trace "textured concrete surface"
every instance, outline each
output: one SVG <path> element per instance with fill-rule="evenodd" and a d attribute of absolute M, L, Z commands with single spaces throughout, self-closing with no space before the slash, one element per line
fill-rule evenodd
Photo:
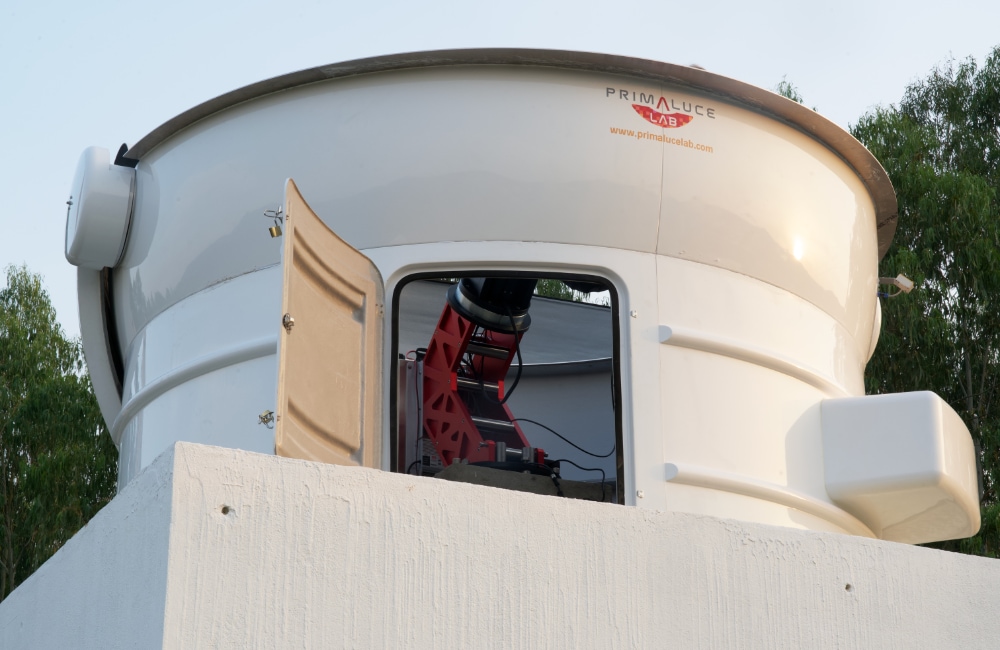
<path fill-rule="evenodd" d="M 142 476 L 114 499 L 37 571 L 0 604 L 0 649 L 124 648 L 158 648 L 162 645 L 167 583 L 174 468 L 174 455 L 173 451 L 165 454 L 143 472 Z"/>
<path fill-rule="evenodd" d="M 880 541 L 526 494 L 363 469 L 329 466 L 180 442 L 150 466 L 59 553 L 0 606 L 0 648 L 214 647 L 501 648 L 665 647 L 716 648 L 993 648 L 1000 637 L 1000 562 Z"/>

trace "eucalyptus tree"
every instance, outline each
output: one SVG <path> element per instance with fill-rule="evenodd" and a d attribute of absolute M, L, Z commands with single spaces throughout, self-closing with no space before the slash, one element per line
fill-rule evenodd
<path fill-rule="evenodd" d="M 883 300 L 884 315 L 880 343 L 866 371 L 869 393 L 934 390 L 962 416 L 980 450 L 984 491 L 982 533 L 969 540 L 945 543 L 944 549 L 1000 557 L 1000 315 L 1000 46 L 989 55 L 981 67 L 972 59 L 946 62 L 907 89 L 899 104 L 867 113 L 851 131 L 880 160 L 893 182 L 899 202 L 899 221 L 893 244 L 880 266 L 881 276 L 907 275 L 917 286 L 911 294 Z"/>
<path fill-rule="evenodd" d="M 38 276 L 21 267 L 6 268 L 6 287 L 0 290 L 0 601 L 4 598 L 78 530 L 114 495 L 118 455 L 101 417 L 83 361 L 79 341 L 66 339 L 57 321 L 56 314 Z"/>

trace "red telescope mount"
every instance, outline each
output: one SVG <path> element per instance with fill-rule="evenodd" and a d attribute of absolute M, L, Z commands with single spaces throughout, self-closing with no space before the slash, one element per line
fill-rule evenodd
<path fill-rule="evenodd" d="M 548 474 L 557 465 L 547 463 L 545 451 L 531 446 L 506 403 L 505 379 L 519 349 L 521 339 L 530 324 L 528 309 L 536 280 L 501 278 L 465 278 L 449 290 L 448 298 L 423 358 L 423 430 L 446 467 L 456 463 L 482 464 L 499 468 Z"/>

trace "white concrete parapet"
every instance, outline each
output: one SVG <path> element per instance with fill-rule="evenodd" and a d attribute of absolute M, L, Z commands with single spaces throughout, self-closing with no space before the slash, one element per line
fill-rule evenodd
<path fill-rule="evenodd" d="M 36 573 L 0 605 L 0 648 L 195 648 L 349 647 L 558 648 L 609 647 L 988 648 L 1000 637 L 1000 562 L 863 538 L 539 496 L 357 468 L 339 467 L 179 442 L 162 455 Z"/>

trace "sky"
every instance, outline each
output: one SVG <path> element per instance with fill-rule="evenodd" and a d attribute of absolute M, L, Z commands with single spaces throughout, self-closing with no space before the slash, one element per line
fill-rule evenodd
<path fill-rule="evenodd" d="M 960 0 L 944 4 L 925 0 L 843 0 L 839 2 L 714 0 L 528 1 L 481 2 L 448 0 L 431 2 L 385 0 L 355 3 L 290 0 L 280 2 L 214 0 L 147 2 L 103 0 L 0 0 L 0 267 L 23 264 L 42 275 L 66 334 L 79 335 L 75 269 L 64 259 L 65 204 L 81 151 L 94 144 L 116 152 L 122 142 L 131 144 L 174 115 L 230 90 L 278 75 L 323 64 L 385 54 L 447 48 L 516 47 L 591 51 L 701 66 L 713 72 L 772 90 L 783 78 L 797 86 L 806 103 L 845 129 L 872 107 L 897 103 L 907 87 L 950 58 L 982 60 L 1000 41 L 1000 1 Z"/>

